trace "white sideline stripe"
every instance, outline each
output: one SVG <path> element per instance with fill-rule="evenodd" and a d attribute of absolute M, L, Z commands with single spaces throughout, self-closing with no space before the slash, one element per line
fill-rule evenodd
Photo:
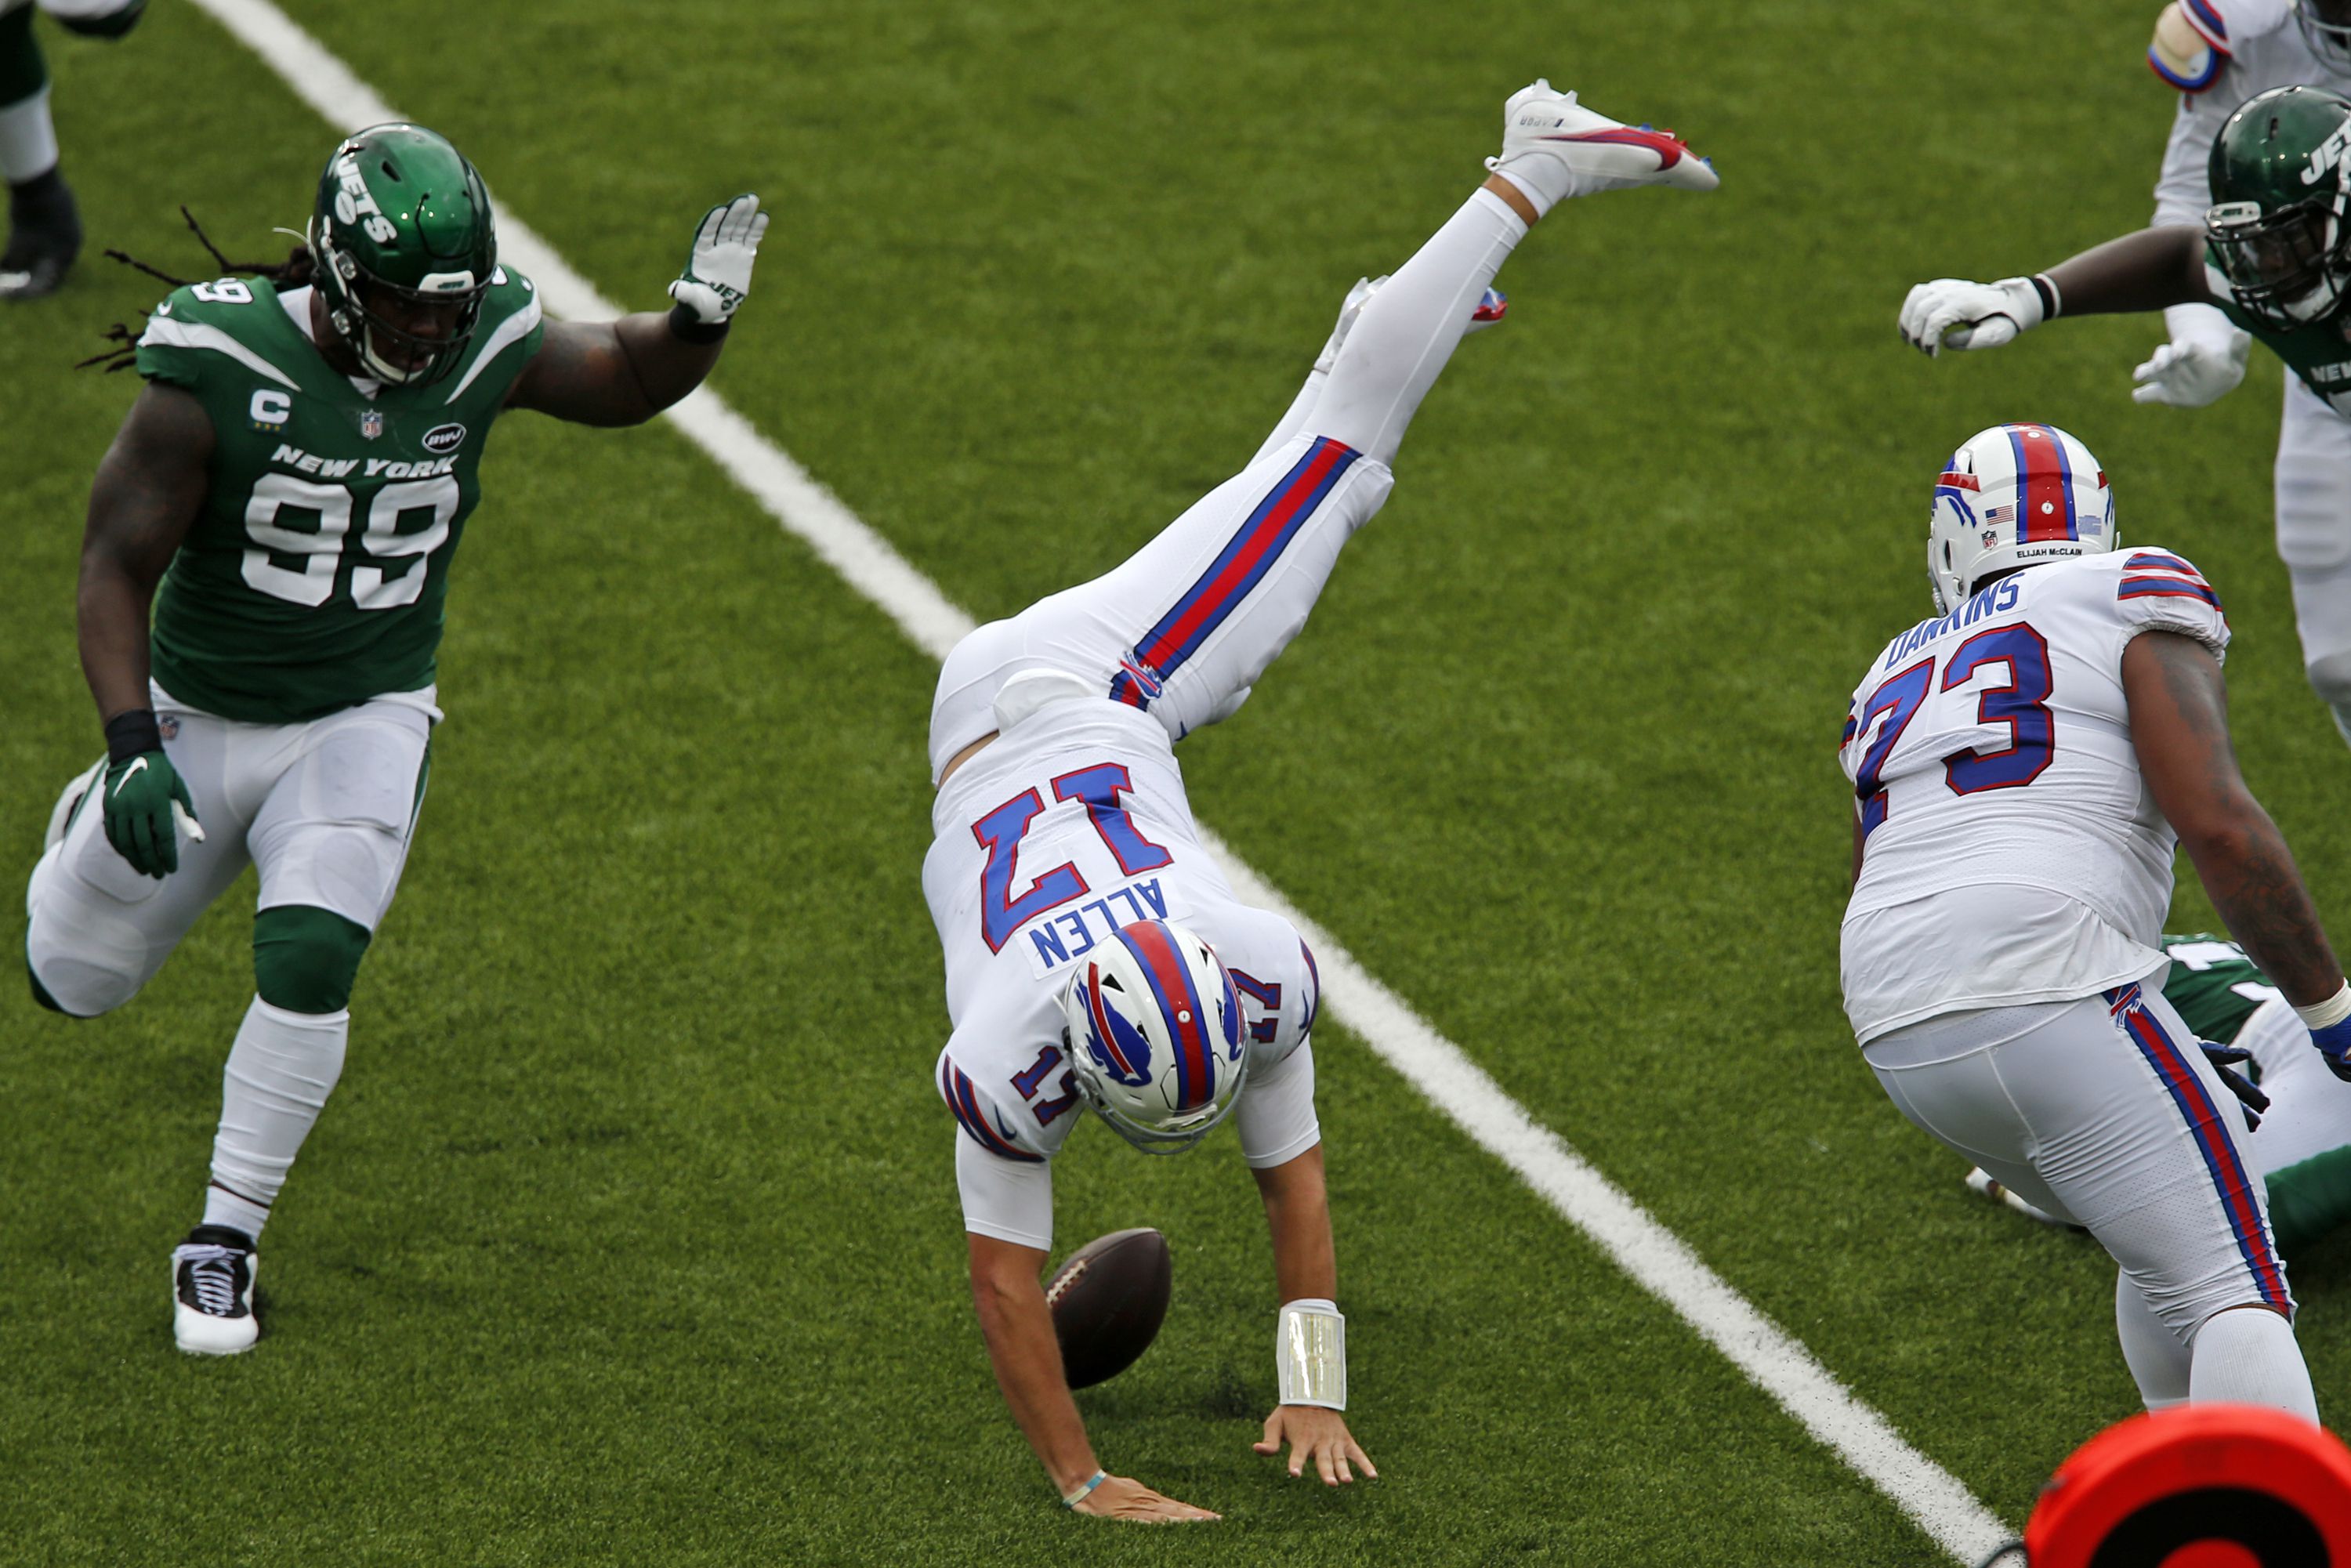
<path fill-rule="evenodd" d="M 1510 1098 L 1495 1081 L 1371 975 L 1329 934 L 1301 913 L 1206 828 L 1201 835 L 1244 899 L 1288 917 L 1314 946 L 1332 1012 L 1485 1149 L 1504 1162 L 1567 1219 L 1955 1557 L 1971 1564 L 2012 1533 L 1955 1478 L 1912 1448 L 1884 1417 L 1855 1396 L 1802 1346 L 1747 1301 L 1679 1239 Z M 928 653 L 942 659 L 975 622 L 825 487 L 705 386 L 670 412 L 685 436 Z M 299 98 L 340 131 L 403 118 L 267 0 L 193 0 L 276 71 Z M 499 218 L 501 254 L 537 281 L 546 308 L 558 316 L 593 319 L 623 314 L 506 208 Z"/>

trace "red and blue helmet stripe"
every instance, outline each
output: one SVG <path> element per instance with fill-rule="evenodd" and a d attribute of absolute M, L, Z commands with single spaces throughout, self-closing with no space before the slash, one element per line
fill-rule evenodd
<path fill-rule="evenodd" d="M 1162 685 L 1191 657 L 1265 577 L 1327 496 L 1361 455 L 1353 448 L 1328 437 L 1318 437 L 1285 476 L 1261 500 L 1213 561 L 1139 642 L 1111 683 L 1110 696 L 1136 708 L 1148 708 Z"/>
<path fill-rule="evenodd" d="M 2018 542 L 2024 543 L 2077 539 L 2080 536 L 2072 486 L 2072 476 L 2062 439 L 2048 426 L 2037 424 L 2011 424 L 2004 427 L 2017 465 Z"/>
<path fill-rule="evenodd" d="M 1121 927 L 1117 936 L 1141 967 L 1175 1047 L 1176 1076 L 1174 1110 L 1180 1112 L 1195 1109 L 1215 1099 L 1217 1054 L 1203 1008 L 1189 967 L 1167 925 L 1150 920 Z M 1237 1043 L 1238 1014 L 1237 999 L 1227 996 L 1220 1024 L 1228 1049 Z"/>

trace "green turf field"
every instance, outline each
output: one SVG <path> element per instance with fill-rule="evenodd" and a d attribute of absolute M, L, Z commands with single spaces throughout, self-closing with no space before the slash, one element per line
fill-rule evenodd
<path fill-rule="evenodd" d="M 1510 321 L 1464 348 L 1406 443 L 1395 497 L 1245 713 L 1184 748 L 1201 818 L 1918 1446 L 2012 1522 L 2074 1445 L 2134 1409 L 2102 1253 L 1970 1198 L 1955 1165 L 1886 1103 L 1844 1030 L 1834 969 L 1850 807 L 1833 754 L 1852 683 L 1886 636 L 1927 612 L 1920 539 L 1934 466 L 1968 433 L 2002 418 L 2061 422 L 2106 463 L 2126 538 L 2187 551 L 2222 589 L 2238 634 L 2228 666 L 2244 763 L 2337 925 L 2351 924 L 2345 750 L 2302 680 L 2284 578 L 2268 542 L 2275 363 L 2208 412 L 2137 408 L 2126 391 L 2158 323 L 2072 322 L 2002 353 L 1927 364 L 1893 330 L 1910 282 L 2019 272 L 2144 222 L 2170 103 L 2145 69 L 2146 0 L 1774 5 L 1499 3 L 1469 18 L 1395 0 L 1269 6 L 721 0 L 353 5 L 287 6 L 390 100 L 458 141 L 507 203 L 612 298 L 653 308 L 709 202 L 756 188 L 778 215 L 717 387 L 982 620 L 1107 566 L 1244 460 L 1284 405 L 1356 276 L 1392 269 L 1481 176 L 1504 96 L 1540 70 L 1617 116 L 1677 126 L 1723 171 L 1717 196 L 1647 192 L 1564 207 L 1503 271 Z M 1213 1530 L 1150 1534 L 1064 1517 L 998 1398 L 965 1294 L 949 1120 L 928 1077 L 946 1021 L 917 870 L 930 833 L 923 749 L 932 664 L 671 430 L 598 434 L 519 414 L 501 424 L 453 593 L 431 800 L 401 894 L 360 977 L 348 1071 L 268 1229 L 261 1347 L 214 1365 L 171 1347 L 166 1254 L 198 1212 L 225 1049 L 250 994 L 248 879 L 129 1009 L 71 1026 L 0 987 L 0 1562 L 1930 1563 L 1934 1544 L 1341 1029 L 1318 1051 L 1360 1437 L 1383 1477 L 1330 1495 L 1249 1452 L 1270 1398 L 1271 1276 L 1255 1194 L 1230 1146 L 1160 1163 L 1089 1132 L 1061 1163 L 1060 1241 L 1152 1223 L 1175 1244 L 1176 1298 L 1161 1341 L 1133 1372 L 1079 1398 L 1104 1464 L 1227 1515 Z M 59 296 L 0 316 L 0 876 L 10 914 L 56 789 L 101 746 L 73 653 L 74 564 L 89 479 L 134 384 L 65 369 L 159 289 L 94 255 L 112 244 L 202 277 L 182 202 L 235 254 L 274 255 L 302 219 L 332 132 L 200 13 L 166 0 L 118 47 L 43 34 L 92 253 Z M 2324 1407 L 2351 1396 L 2351 1241 L 2295 1260 L 2303 1339 Z M 2191 887 L 2174 927 L 2215 923 Z"/>

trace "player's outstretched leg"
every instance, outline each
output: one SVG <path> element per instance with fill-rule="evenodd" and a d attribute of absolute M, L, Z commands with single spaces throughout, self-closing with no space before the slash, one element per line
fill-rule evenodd
<path fill-rule="evenodd" d="M 1483 185 L 1399 270 L 1374 289 L 1359 284 L 1332 338 L 1327 383 L 1309 383 L 1251 465 L 1194 505 L 1123 565 L 1102 577 L 1041 601 L 1016 618 L 978 628 L 946 661 L 935 700 L 930 749 L 935 778 L 962 753 L 1059 692 L 1101 693 L 1154 715 L 1175 739 L 1235 712 L 1260 674 L 1302 628 L 1346 540 L 1380 508 L 1394 480 L 1388 465 L 1414 413 L 1465 334 L 1502 308 L 1490 285 L 1503 260 L 1552 204 L 1572 196 L 1644 183 L 1712 188 L 1713 171 L 1671 134 L 1623 126 L 1538 83 L 1508 100 L 1503 147 Z"/>
<path fill-rule="evenodd" d="M 54 291 L 80 249 L 82 231 L 72 195 L 59 173 L 58 150 L 50 115 L 48 76 L 33 30 L 34 5 L 26 4 L 0 11 L 0 171 L 9 188 L 9 228 L 5 252 L 0 252 L 0 299 L 36 298 Z"/>
<path fill-rule="evenodd" d="M 1540 79 L 1507 100 L 1502 152 L 1488 162 L 1492 175 L 1364 308 L 1336 361 L 1311 423 L 1313 431 L 1383 465 L 1391 462 L 1416 412 L 1448 361 L 1504 259 L 1535 223 L 1563 199 L 1648 183 L 1708 191 L 1719 183 L 1712 168 L 1670 132 L 1627 126 L 1580 106 L 1573 92 L 1560 93 Z"/>

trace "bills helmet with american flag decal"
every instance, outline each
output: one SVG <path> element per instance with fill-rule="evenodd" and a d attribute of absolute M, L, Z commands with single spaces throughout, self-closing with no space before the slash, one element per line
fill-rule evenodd
<path fill-rule="evenodd" d="M 1237 989 L 1225 967 L 1206 942 L 1176 924 L 1151 919 L 1128 925 L 1083 957 L 1063 995 L 1066 1054 L 1076 1087 L 1086 1103 L 1126 1140 L 1150 1153 L 1176 1153 L 1196 1143 L 1237 1104 L 1250 1061 Z"/>
<path fill-rule="evenodd" d="M 2105 552 L 2116 544 L 2113 495 L 2097 460 L 2076 437 L 2051 424 L 2012 423 L 1991 427 L 1968 439 L 1944 465 L 1935 484 L 1928 552 L 1929 577 L 1938 611 L 1947 615 L 1963 604 L 1989 575 L 2010 568 Z"/>

